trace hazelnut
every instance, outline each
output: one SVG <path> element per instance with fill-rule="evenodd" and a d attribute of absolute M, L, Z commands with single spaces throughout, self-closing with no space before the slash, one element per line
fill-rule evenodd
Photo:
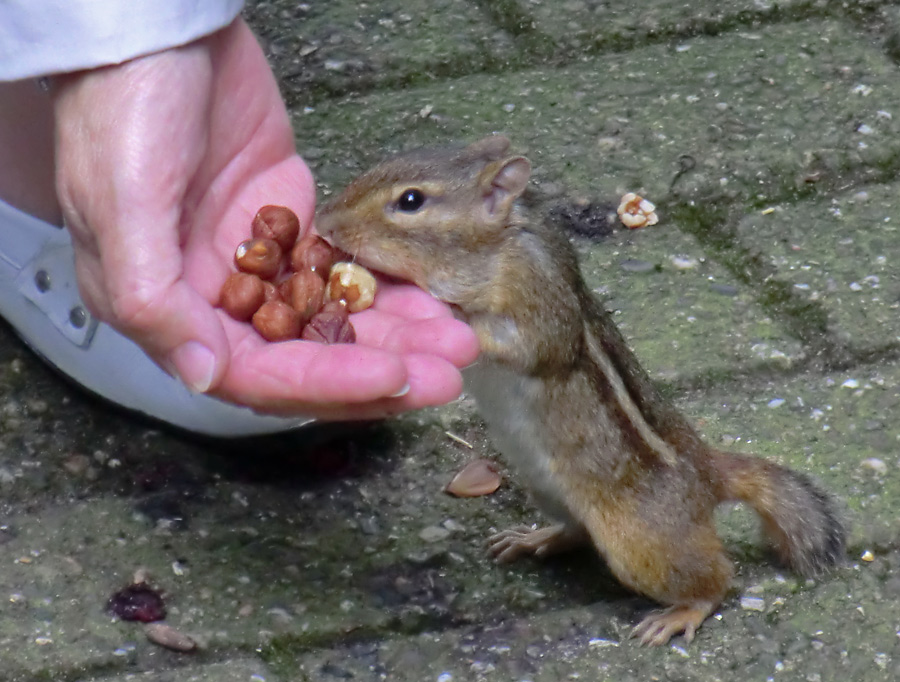
<path fill-rule="evenodd" d="M 354 343 L 356 338 L 355 331 L 349 320 L 349 315 L 344 305 L 337 302 L 329 302 L 315 315 L 303 329 L 301 338 L 308 341 L 330 344 L 335 343 Z"/>
<path fill-rule="evenodd" d="M 271 282 L 263 279 L 265 303 L 273 300 L 282 301 L 284 300 L 280 290 Z"/>
<path fill-rule="evenodd" d="M 252 317 L 252 324 L 256 331 L 268 341 L 281 341 L 299 338 L 302 326 L 301 315 L 285 302 L 278 300 L 272 300 L 263 304 Z"/>
<path fill-rule="evenodd" d="M 619 217 L 623 224 L 632 229 L 650 225 L 656 225 L 659 219 L 656 213 L 654 204 L 635 193 L 629 192 L 623 196 L 617 209 Z"/>
<path fill-rule="evenodd" d="M 288 208 L 281 206 L 268 205 L 261 207 L 252 221 L 252 234 L 254 238 L 275 240 L 285 252 L 291 248 L 297 239 L 300 227 L 299 220 L 296 214 Z"/>
<path fill-rule="evenodd" d="M 241 243 L 237 248 L 235 254 L 235 262 L 239 270 L 248 273 L 257 275 L 263 279 L 269 279 L 275 276 L 281 268 L 283 251 L 276 241 L 268 239 L 249 239 Z"/>
<path fill-rule="evenodd" d="M 304 323 L 308 322 L 321 308 L 324 300 L 325 284 L 321 277 L 309 269 L 294 273 L 286 283 L 288 293 L 284 299 L 291 304 L 293 308 L 299 312 Z"/>
<path fill-rule="evenodd" d="M 277 293 L 277 298 L 291 305 L 291 288 L 290 279 L 291 275 L 288 275 L 288 278 L 280 282 L 275 286 Z"/>
<path fill-rule="evenodd" d="M 220 298 L 220 307 L 234 319 L 244 322 L 249 321 L 253 315 L 266 300 L 264 282 L 256 275 L 240 272 L 230 274 L 221 289 Z"/>
<path fill-rule="evenodd" d="M 314 271 L 324 279 L 327 279 L 329 271 L 334 261 L 334 253 L 332 247 L 323 239 L 317 235 L 309 233 L 296 243 L 291 252 L 291 267 L 298 272 L 309 270 Z"/>
<path fill-rule="evenodd" d="M 355 313 L 370 307 L 374 299 L 376 288 L 376 281 L 374 277 L 368 270 L 354 263 L 341 262 L 333 265 L 330 272 L 325 294 L 326 300 L 341 301 L 345 303 L 349 312 Z"/>

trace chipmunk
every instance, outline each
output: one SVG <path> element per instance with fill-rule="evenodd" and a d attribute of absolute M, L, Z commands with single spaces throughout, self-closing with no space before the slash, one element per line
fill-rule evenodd
<path fill-rule="evenodd" d="M 520 199 L 530 178 L 531 162 L 509 152 L 509 140 L 493 135 L 463 148 L 414 151 L 389 160 L 359 177 L 319 212 L 315 223 L 320 234 L 370 269 L 412 282 L 454 307 L 476 332 L 482 349 L 478 362 L 464 372 L 466 388 L 473 395 L 495 443 L 526 484 L 537 503 L 556 523 L 544 528 L 515 527 L 489 538 L 491 552 L 502 562 L 526 555 L 543 556 L 590 541 L 622 584 L 669 607 L 646 616 L 632 631 L 642 644 L 661 645 L 680 632 L 691 642 L 698 627 L 719 606 L 731 584 L 732 569 L 714 525 L 714 509 L 720 502 L 743 501 L 757 512 L 782 561 L 803 576 L 814 575 L 839 562 L 844 553 L 845 531 L 832 499 L 804 475 L 757 457 L 720 451 L 703 442 L 687 420 L 660 394 L 601 305 L 582 281 L 574 249 L 564 234 L 528 214 Z"/>

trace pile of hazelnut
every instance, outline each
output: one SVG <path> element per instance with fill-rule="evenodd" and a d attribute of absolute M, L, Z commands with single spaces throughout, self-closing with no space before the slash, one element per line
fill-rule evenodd
<path fill-rule="evenodd" d="M 355 332 L 349 320 L 349 313 L 364 310 L 372 304 L 376 286 L 374 276 L 363 267 L 348 262 L 335 262 L 336 254 L 330 245 L 317 235 L 308 234 L 299 239 L 299 219 L 289 208 L 278 206 L 264 206 L 257 213 L 252 224 L 252 238 L 241 243 L 235 251 L 235 263 L 238 270 L 227 278 L 221 290 L 219 306 L 236 320 L 251 323 L 255 330 L 269 342 L 300 339 L 325 343 L 354 343 Z"/>

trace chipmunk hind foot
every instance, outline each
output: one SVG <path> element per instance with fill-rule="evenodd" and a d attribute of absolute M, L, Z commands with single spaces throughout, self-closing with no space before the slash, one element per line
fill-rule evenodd
<path fill-rule="evenodd" d="M 646 617 L 632 630 L 631 637 L 637 638 L 642 646 L 658 646 L 665 645 L 672 637 L 683 633 L 685 640 L 689 643 L 693 640 L 696 631 L 717 606 L 717 602 L 699 601 L 691 603 L 675 605 L 661 611 L 653 612 Z"/>

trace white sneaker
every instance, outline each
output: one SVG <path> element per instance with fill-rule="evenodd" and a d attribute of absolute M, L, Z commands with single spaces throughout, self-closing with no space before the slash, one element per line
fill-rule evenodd
<path fill-rule="evenodd" d="M 209 396 L 193 394 L 179 381 L 166 374 L 134 343 L 91 315 L 80 298 L 75 275 L 73 249 L 68 231 L 52 226 L 0 201 L 0 315 L 8 321 L 20 337 L 43 359 L 86 389 L 118 405 L 186 430 L 207 436 L 234 437 L 277 433 L 297 428 L 313 421 L 310 417 L 284 418 L 258 414 L 249 409 L 225 403 Z"/>

